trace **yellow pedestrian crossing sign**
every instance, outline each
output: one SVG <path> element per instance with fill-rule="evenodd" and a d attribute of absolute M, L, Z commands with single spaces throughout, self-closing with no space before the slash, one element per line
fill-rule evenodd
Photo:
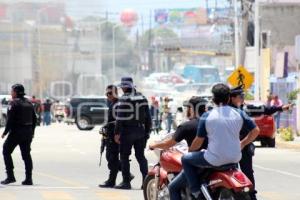
<path fill-rule="evenodd" d="M 243 88 L 245 90 L 249 89 L 254 81 L 254 79 L 253 75 L 249 72 L 248 72 L 246 68 L 242 66 L 241 66 L 235 70 L 228 78 L 227 80 L 230 85 L 234 87 L 240 86 L 240 84 Z"/>

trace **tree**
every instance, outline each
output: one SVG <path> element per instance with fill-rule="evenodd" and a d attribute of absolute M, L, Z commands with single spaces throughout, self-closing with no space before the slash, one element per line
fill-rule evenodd
<path fill-rule="evenodd" d="M 178 36 L 172 29 L 159 27 L 154 29 L 148 30 L 142 35 L 141 42 L 141 46 L 142 50 L 146 51 L 147 50 L 152 46 L 153 40 L 154 42 L 156 38 L 160 38 L 162 41 L 163 42 L 167 40 L 178 40 Z"/>
<path fill-rule="evenodd" d="M 137 50 L 134 46 L 134 42 L 128 39 L 127 34 L 123 28 L 119 26 L 115 28 L 115 53 L 117 73 L 117 77 L 123 75 L 126 73 L 135 73 L 135 71 L 140 62 Z M 116 24 L 109 22 L 101 26 L 102 42 L 102 60 L 103 72 L 106 74 L 111 74 L 113 54 L 113 27 Z"/>

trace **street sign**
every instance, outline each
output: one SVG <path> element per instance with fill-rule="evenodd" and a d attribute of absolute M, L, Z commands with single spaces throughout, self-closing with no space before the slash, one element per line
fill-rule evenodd
<path fill-rule="evenodd" d="M 227 81 L 232 85 L 230 86 L 236 87 L 242 85 L 243 89 L 245 90 L 249 89 L 254 81 L 254 78 L 251 73 L 247 71 L 247 69 L 242 66 L 241 66 L 233 72 L 232 73 L 228 78 Z"/>

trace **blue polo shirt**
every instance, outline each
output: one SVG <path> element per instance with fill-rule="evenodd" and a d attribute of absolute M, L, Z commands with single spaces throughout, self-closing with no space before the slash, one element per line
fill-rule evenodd
<path fill-rule="evenodd" d="M 205 160 L 214 166 L 219 166 L 231 163 L 237 163 L 241 160 L 241 156 L 240 133 L 242 129 L 247 129 L 250 131 L 254 129 L 256 125 L 250 117 L 243 111 L 233 108 L 229 106 L 221 106 L 215 108 L 207 113 L 203 114 L 200 120 L 197 132 L 197 137 L 208 137 L 208 147 L 204 155 Z"/>

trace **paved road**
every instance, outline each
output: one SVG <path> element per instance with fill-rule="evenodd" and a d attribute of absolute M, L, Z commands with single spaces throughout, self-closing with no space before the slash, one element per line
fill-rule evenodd
<path fill-rule="evenodd" d="M 0 199 L 13 200 L 117 200 L 143 200 L 142 191 L 139 189 L 141 185 L 141 178 L 136 161 L 132 160 L 132 172 L 136 177 L 132 183 L 134 189 L 130 191 L 126 191 L 110 189 L 101 189 L 96 186 L 107 178 L 106 165 L 105 158 L 101 168 L 98 167 L 99 159 L 99 142 L 100 137 L 96 130 L 86 132 L 80 131 L 74 126 L 69 126 L 61 124 L 55 124 L 50 127 L 38 127 L 32 149 L 34 161 L 34 178 L 35 186 L 31 187 L 27 187 L 19 186 L 24 177 L 23 163 L 18 149 L 15 151 L 14 156 L 16 171 L 17 183 L 10 186 L 0 186 Z M 256 152 L 255 163 L 255 168 L 260 199 L 265 200 L 300 200 L 300 190 L 298 190 L 300 179 L 300 152 L 292 150 L 276 149 L 268 149 L 258 148 Z M 3 161 L 0 157 L 0 173 L 0 177 L 5 177 Z M 150 164 L 155 162 L 155 156 L 150 152 L 146 152 Z M 118 182 L 122 179 L 119 175 Z M 1 141 L 0 146 L 4 142 Z"/>

